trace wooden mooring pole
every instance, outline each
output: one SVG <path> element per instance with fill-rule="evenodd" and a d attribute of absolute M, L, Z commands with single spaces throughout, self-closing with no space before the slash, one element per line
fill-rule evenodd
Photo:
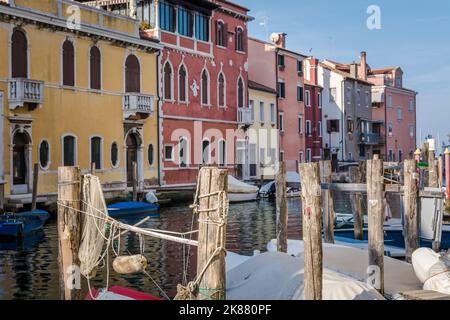
<path fill-rule="evenodd" d="M 96 169 L 96 163 L 94 162 L 91 163 L 90 173 L 91 175 L 95 175 Z"/>
<path fill-rule="evenodd" d="M 33 183 L 32 196 L 32 200 L 31 211 L 35 211 L 37 208 L 37 201 L 38 187 L 39 169 L 39 164 L 37 163 L 34 164 L 33 173 Z"/>
<path fill-rule="evenodd" d="M 211 167 L 202 167 L 199 173 L 199 206 L 198 210 L 199 214 L 198 252 L 197 261 L 197 276 L 201 275 L 198 289 L 197 300 L 226 300 L 226 272 L 225 263 L 226 253 L 225 249 L 226 239 L 226 211 L 225 214 L 225 221 L 221 220 L 220 212 L 216 210 L 220 203 L 220 199 L 217 193 L 225 192 L 226 206 L 223 210 L 228 210 L 228 202 L 226 193 L 228 189 L 228 170 L 224 170 Z M 204 269 L 204 273 L 200 275 Z"/>
<path fill-rule="evenodd" d="M 276 222 L 277 248 L 278 252 L 288 253 L 287 235 L 288 219 L 287 196 L 286 173 L 286 164 L 282 161 L 279 165 L 279 171 L 276 177 Z"/>
<path fill-rule="evenodd" d="M 137 162 L 134 161 L 132 165 L 133 166 L 132 171 L 132 185 L 133 188 L 132 192 L 133 196 L 133 201 L 137 201 L 138 199 L 138 185 L 137 187 L 138 181 L 137 182 L 138 178 L 137 163 Z"/>
<path fill-rule="evenodd" d="M 364 216 L 363 195 L 357 192 L 356 193 L 352 193 L 350 197 L 351 201 L 353 217 L 354 225 L 354 238 L 357 240 L 363 240 L 364 235 L 363 231 L 364 225 Z M 365 177 L 366 164 L 363 160 L 362 162 L 360 162 L 358 167 L 350 168 L 350 178 L 353 183 L 364 183 Z"/>
<path fill-rule="evenodd" d="M 78 255 L 81 237 L 81 219 L 79 211 L 81 207 L 81 175 L 79 167 L 60 167 L 58 170 L 58 228 L 59 250 L 60 293 L 63 300 L 77 300 L 81 298 L 81 286 L 79 268 L 80 264 Z"/>
<path fill-rule="evenodd" d="M 438 187 L 438 180 L 437 167 L 435 155 L 435 151 L 434 146 L 430 146 L 429 149 L 428 161 L 429 171 L 429 187 L 436 188 Z"/>
<path fill-rule="evenodd" d="M 367 189 L 368 211 L 368 240 L 369 262 L 369 274 L 372 280 L 372 285 L 382 294 L 384 294 L 384 219 L 384 193 L 385 189 L 384 182 L 384 168 L 383 161 L 374 156 L 374 160 L 367 161 Z"/>
<path fill-rule="evenodd" d="M 335 244 L 334 232 L 335 220 L 335 216 L 333 196 L 333 191 L 322 189 L 323 212 L 324 232 L 324 242 Z M 330 160 L 326 161 L 319 161 L 320 169 L 321 184 L 332 184 L 332 164 Z"/>
<path fill-rule="evenodd" d="M 405 224 L 404 228 L 405 236 L 405 258 L 406 262 L 411 263 L 412 253 L 419 248 L 419 225 L 417 212 L 418 190 L 418 182 L 417 184 L 418 177 L 416 164 L 416 160 L 405 160 L 404 165 L 404 210 Z"/>
<path fill-rule="evenodd" d="M 439 156 L 437 162 L 437 170 L 438 184 L 438 188 L 442 189 L 443 185 L 443 157 L 441 156 Z"/>
<path fill-rule="evenodd" d="M 445 167 L 446 193 L 446 199 L 449 200 L 450 200 L 450 150 L 448 147 L 445 152 Z"/>
<path fill-rule="evenodd" d="M 299 165 L 299 171 L 301 179 L 302 197 L 302 211 L 304 250 L 304 300 L 322 300 L 323 259 L 322 240 L 322 201 L 320 177 L 320 169 L 318 163 L 307 163 Z"/>

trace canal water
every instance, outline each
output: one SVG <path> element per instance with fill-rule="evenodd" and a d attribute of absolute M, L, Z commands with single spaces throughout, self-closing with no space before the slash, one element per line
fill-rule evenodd
<path fill-rule="evenodd" d="M 0 243 L 0 300 L 11 299 L 59 299 L 58 259 L 58 239 L 55 217 L 45 226 L 43 231 L 34 235 L 19 243 Z M 149 293 L 157 296 L 164 297 L 154 282 L 158 284 L 171 298 L 175 297 L 177 284 L 182 283 L 185 264 L 188 260 L 187 279 L 192 280 L 196 273 L 196 247 L 189 250 L 186 246 L 150 238 L 146 238 L 141 242 L 139 236 L 128 234 L 121 238 L 121 249 L 123 254 L 139 254 L 143 245 L 144 253 L 149 262 L 148 272 L 149 276 L 141 274 L 129 276 L 118 275 L 110 268 L 109 286 L 118 285 Z M 227 234 L 227 250 L 244 255 L 253 255 L 254 250 L 266 251 L 266 244 L 275 237 L 276 213 L 274 201 L 262 200 L 257 202 L 231 205 L 229 215 Z M 151 218 L 143 227 L 181 232 L 191 231 L 192 213 L 187 203 L 178 207 L 162 208 L 158 217 Z M 289 213 L 288 235 L 290 239 L 302 239 L 301 216 L 301 204 L 300 199 L 290 199 L 288 203 Z M 348 194 L 335 195 L 336 212 L 347 213 L 351 212 Z M 97 278 L 91 281 L 90 286 L 98 288 L 106 287 L 106 269 L 100 269 Z M 127 221 L 130 225 L 138 221 Z M 189 253 L 189 259 L 183 259 Z"/>

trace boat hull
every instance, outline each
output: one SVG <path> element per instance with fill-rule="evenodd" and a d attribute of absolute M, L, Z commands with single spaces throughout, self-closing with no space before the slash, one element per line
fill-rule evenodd
<path fill-rule="evenodd" d="M 34 211 L 19 213 L 11 217 L 0 220 L 0 238 L 20 238 L 25 236 L 29 234 L 42 229 L 45 223 L 49 218 L 50 216 L 48 212 L 41 210 L 36 210 Z"/>
<path fill-rule="evenodd" d="M 110 217 L 115 218 L 121 218 L 133 216 L 158 215 L 158 211 L 160 207 L 159 204 L 153 204 L 141 202 L 122 202 L 116 203 L 108 206 L 108 212 Z"/>
<path fill-rule="evenodd" d="M 258 194 L 258 192 L 254 192 L 256 193 L 229 193 L 228 195 L 229 201 L 230 203 L 234 203 L 247 202 L 256 201 Z"/>

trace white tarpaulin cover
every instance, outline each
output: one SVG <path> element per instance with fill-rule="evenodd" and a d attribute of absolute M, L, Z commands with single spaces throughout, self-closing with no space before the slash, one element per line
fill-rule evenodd
<path fill-rule="evenodd" d="M 258 187 L 253 186 L 238 180 L 232 176 L 230 175 L 228 178 L 228 192 L 231 193 L 258 193 L 259 190 Z"/>
<path fill-rule="evenodd" d="M 412 263 L 417 276 L 424 285 L 422 289 L 436 291 L 445 294 L 450 295 L 450 269 L 442 258 L 441 255 L 428 248 L 420 248 L 415 251 L 412 256 Z"/>
<path fill-rule="evenodd" d="M 303 258 L 299 257 L 294 257 L 280 253 L 265 253 L 251 258 L 227 272 L 227 300 L 303 300 L 304 290 L 303 282 L 304 276 L 304 265 Z M 323 300 L 383 300 L 384 298 L 375 290 L 371 288 L 366 284 L 329 269 L 324 269 L 323 290 Z"/>

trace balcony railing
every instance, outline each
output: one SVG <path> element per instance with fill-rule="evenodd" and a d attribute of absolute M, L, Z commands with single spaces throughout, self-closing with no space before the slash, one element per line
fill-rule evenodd
<path fill-rule="evenodd" d="M 254 122 L 252 114 L 252 109 L 250 108 L 238 108 L 238 123 L 244 125 L 252 125 Z"/>
<path fill-rule="evenodd" d="M 154 112 L 154 97 L 150 95 L 147 95 L 139 93 L 126 93 L 123 98 L 123 110 L 125 114 L 125 117 L 127 117 L 138 114 L 143 114 L 148 115 Z"/>
<path fill-rule="evenodd" d="M 371 145 L 379 145 L 384 143 L 384 138 L 383 140 L 379 133 L 360 133 L 360 138 L 359 140 L 360 144 Z"/>
<path fill-rule="evenodd" d="M 22 78 L 16 78 L 8 80 L 8 94 L 9 106 L 11 110 L 13 110 L 19 107 L 23 107 L 27 104 L 31 104 L 37 106 L 42 105 L 44 100 L 44 82 L 42 81 L 33 80 Z"/>

